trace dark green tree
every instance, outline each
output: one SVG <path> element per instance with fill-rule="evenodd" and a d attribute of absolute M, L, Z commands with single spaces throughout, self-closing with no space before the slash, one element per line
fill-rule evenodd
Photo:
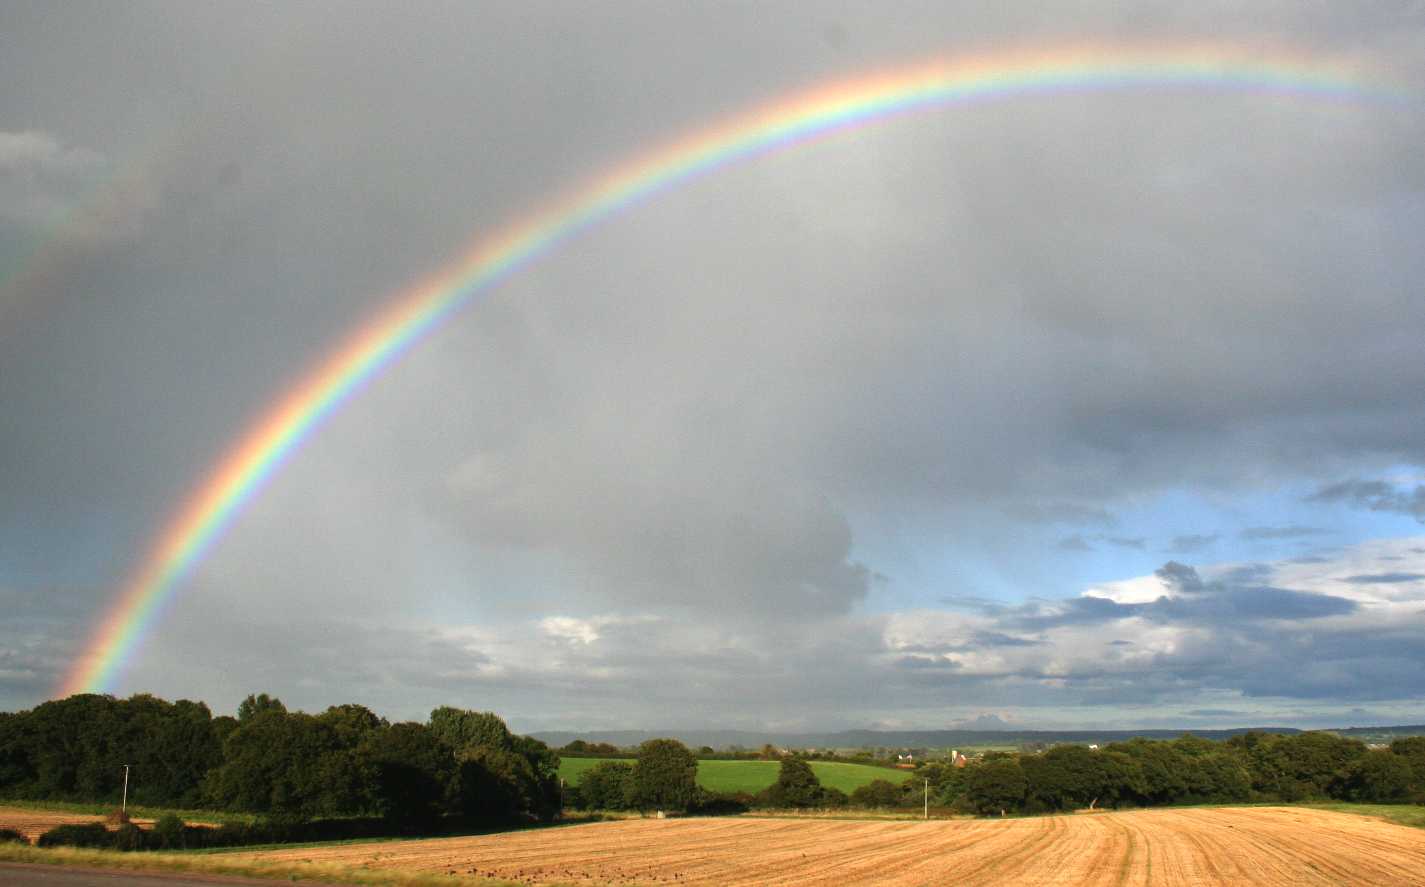
<path fill-rule="evenodd" d="M 583 774 L 578 784 L 580 802 L 585 809 L 603 809 L 607 810 L 626 809 L 632 806 L 631 800 L 634 793 L 633 778 L 634 765 L 628 761 L 601 761 Z"/>
<path fill-rule="evenodd" d="M 823 792 L 821 784 L 807 761 L 799 757 L 787 757 L 782 759 L 777 780 L 763 792 L 765 802 L 768 806 L 784 808 L 807 808 L 821 806 L 823 799 Z"/>
<path fill-rule="evenodd" d="M 697 760 L 690 750 L 676 739 L 652 739 L 639 746 L 633 781 L 635 789 L 633 801 L 638 810 L 654 809 L 672 811 L 685 811 L 696 800 L 698 791 L 696 782 Z"/>
<path fill-rule="evenodd" d="M 1414 774 L 1409 761 L 1405 757 L 1384 751 L 1369 751 L 1348 765 L 1336 793 L 1348 800 L 1360 802 L 1381 803 L 1403 803 L 1411 797 Z"/>
<path fill-rule="evenodd" d="M 286 706 L 277 698 L 261 692 L 261 694 L 250 694 L 239 704 L 237 718 L 240 723 L 247 721 L 260 714 L 270 711 L 286 712 Z"/>
<path fill-rule="evenodd" d="M 448 746 L 438 740 L 427 726 L 417 723 L 399 723 L 386 728 L 367 731 L 358 752 L 365 772 L 370 774 L 373 811 L 400 828 L 413 831 L 432 826 L 446 810 L 448 801 L 454 797 L 456 762 Z"/>
<path fill-rule="evenodd" d="M 988 757 L 980 763 L 966 768 L 965 797 L 972 809 L 981 814 L 990 814 L 1019 811 L 1023 808 L 1027 789 L 1027 780 L 1017 757 L 1011 756 Z"/>
<path fill-rule="evenodd" d="M 513 736 L 503 720 L 493 713 L 464 710 L 443 706 L 432 711 L 429 721 L 430 728 L 439 739 L 457 751 L 473 746 L 504 749 L 511 748 Z"/>

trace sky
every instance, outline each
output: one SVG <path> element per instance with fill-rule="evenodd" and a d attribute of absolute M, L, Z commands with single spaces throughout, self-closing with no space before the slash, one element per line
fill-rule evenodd
<path fill-rule="evenodd" d="M 109 690 L 205 700 L 220 713 L 257 691 L 310 711 L 357 701 L 393 718 L 420 718 L 442 703 L 501 712 L 517 730 L 722 727 L 754 729 L 931 728 L 990 722 L 1032 727 L 1337 726 L 1425 722 L 1425 249 L 1425 6 L 1410 2 L 1293 3 L 992 3 L 428 3 L 415 14 L 394 4 L 7 3 L 0 16 L 0 369 L 0 710 L 27 708 L 50 698 L 161 531 L 246 428 L 373 312 L 501 227 L 634 156 L 770 100 L 918 62 L 1074 45 L 1208 44 L 1294 58 L 1398 93 L 1392 102 L 1193 89 L 1064 90 L 907 114 L 751 160 L 662 193 L 571 239 L 481 296 L 360 390 L 279 468 L 180 586 Z"/>

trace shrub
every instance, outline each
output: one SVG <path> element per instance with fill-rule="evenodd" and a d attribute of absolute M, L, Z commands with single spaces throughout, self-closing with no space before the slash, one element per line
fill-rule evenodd
<path fill-rule="evenodd" d="M 101 822 L 78 824 L 64 824 L 49 830 L 40 835 L 36 843 L 39 847 L 66 846 L 97 848 L 113 847 L 113 836 Z"/>
<path fill-rule="evenodd" d="M 834 787 L 823 787 L 821 793 L 821 805 L 830 808 L 846 807 L 849 803 L 849 796 L 843 791 Z"/>
<path fill-rule="evenodd" d="M 151 836 L 155 845 L 164 849 L 182 849 L 186 846 L 184 821 L 174 813 L 166 813 L 155 822 Z"/>
<path fill-rule="evenodd" d="M 145 849 L 147 842 L 147 835 L 142 829 L 130 822 L 125 822 L 112 835 L 111 839 L 113 848 L 122 851 L 135 851 Z"/>
<path fill-rule="evenodd" d="M 632 806 L 631 800 L 634 765 L 624 761 L 604 761 L 584 773 L 578 785 L 578 799 L 584 809 L 622 809 Z"/>
<path fill-rule="evenodd" d="M 849 800 L 854 806 L 866 808 L 892 808 L 898 806 L 902 795 L 901 788 L 888 780 L 876 779 L 870 783 L 856 788 L 850 796 Z"/>
<path fill-rule="evenodd" d="M 748 812 L 754 806 L 755 800 L 753 796 L 745 792 L 710 792 L 700 788 L 694 802 L 689 808 L 689 812 L 698 815 L 712 816 L 725 815 L 736 815 Z"/>
<path fill-rule="evenodd" d="M 0 843 L 20 843 L 29 844 L 28 838 L 20 832 L 13 829 L 4 828 L 0 828 Z"/>

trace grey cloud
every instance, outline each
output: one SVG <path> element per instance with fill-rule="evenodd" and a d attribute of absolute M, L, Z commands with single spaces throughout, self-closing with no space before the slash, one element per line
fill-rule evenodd
<path fill-rule="evenodd" d="M 1188 554 L 1196 553 L 1215 544 L 1219 538 L 1219 534 L 1191 534 L 1175 536 L 1171 544 L 1171 550 L 1177 553 Z"/>
<path fill-rule="evenodd" d="M 1188 565 L 1175 561 L 1168 561 L 1154 573 L 1163 584 L 1180 592 L 1190 594 L 1203 591 L 1206 587 L 1196 569 Z"/>
<path fill-rule="evenodd" d="M 1174 622 L 1232 623 L 1241 620 L 1305 620 L 1350 614 L 1359 608 L 1355 601 L 1334 596 L 1268 587 L 1230 588 L 1199 597 L 1161 598 L 1153 604 L 1144 606 L 1143 615 L 1159 621 Z"/>
<path fill-rule="evenodd" d="M 1051 502 L 1049 503 L 1016 503 L 1007 510 L 1008 514 L 1015 519 L 1029 524 L 1063 524 L 1108 527 L 1117 525 L 1117 519 L 1103 507 L 1087 506 L 1073 503 Z"/>
<path fill-rule="evenodd" d="M 1204 582 L 1194 568 L 1171 560 L 1155 573 L 1174 596 L 1164 595 L 1151 602 L 1126 604 L 1100 597 L 1084 596 L 1050 604 L 1030 604 L 1017 611 L 1009 623 L 1032 631 L 1076 625 L 1103 623 L 1137 617 L 1164 624 L 1231 626 L 1244 621 L 1288 620 L 1308 620 L 1351 614 L 1360 606 L 1355 601 L 1334 596 L 1272 587 L 1235 584 L 1230 576 L 1210 583 Z M 1251 569 L 1237 578 L 1256 578 L 1261 571 Z"/>
<path fill-rule="evenodd" d="M 1079 591 L 1059 537 L 1102 548 L 1094 563 L 1133 556 L 1138 533 L 1115 517 L 1182 493 L 1249 506 L 1262 490 L 1425 464 L 1421 279 L 1422 120 L 1368 103 L 1291 101 L 1233 90 L 1145 90 L 958 104 L 827 137 L 653 195 L 525 264 L 368 383 L 290 456 L 197 568 L 122 688 L 233 699 L 261 687 L 306 699 L 476 696 L 530 717 L 630 718 L 662 710 L 742 717 L 726 699 L 746 699 L 758 717 L 853 717 L 899 684 L 874 620 L 966 586 L 995 599 L 955 599 L 973 625 L 955 638 L 992 658 L 1028 654 L 1027 627 L 1108 626 L 1125 615 L 1225 632 L 1224 613 L 1261 625 L 1272 607 L 1304 618 L 1342 605 L 1172 577 L 1191 604 L 1020 603 Z M 0 321 L 0 586 L 113 589 L 246 426 L 376 310 L 504 226 L 629 158 L 768 100 L 920 59 L 1111 38 L 1126 44 L 1206 31 L 1228 44 L 1283 43 L 1325 67 L 1365 60 L 1384 83 L 1421 83 L 1425 35 L 1387 3 L 1332 9 L 1284 2 L 1243 10 L 1082 2 L 1050 15 L 1030 5 L 909 3 L 889 17 L 876 4 L 576 6 L 541 2 L 406 11 L 326 6 L 21 7 L 7 13 L 0 79 L 26 88 L 0 91 L 0 217 L 0 268 L 25 268 L 24 309 Z M 1143 684 L 1108 675 L 1059 691 L 1033 676 L 918 675 L 939 703 L 1169 697 L 1180 686 L 1232 685 L 1231 673 L 1169 657 Z M 23 679 L 5 699 L 31 703 L 89 631 L 106 593 L 83 608 L 67 600 L 24 597 L 5 666 Z M 598 643 L 530 647 L 563 657 L 543 668 L 420 626 L 519 626 L 551 614 L 646 616 L 643 626 L 609 624 Z M 128 234 L 85 246 L 63 227 L 36 252 L 36 218 L 58 211 Z M 338 611 L 358 627 L 294 618 L 291 631 L 242 618 L 245 606 L 283 618 Z M 1373 490 L 1363 506 L 1413 507 L 1412 499 Z M 680 644 L 677 625 L 706 627 L 710 636 Z M 185 669 L 182 655 L 200 655 L 217 666 Z"/>
<path fill-rule="evenodd" d="M 1145 550 L 1147 539 L 1140 537 L 1102 537 L 1105 542 L 1116 547 L 1138 550 Z"/>
<path fill-rule="evenodd" d="M 1296 525 L 1289 526 L 1261 526 L 1245 528 L 1240 533 L 1241 538 L 1251 541 L 1297 539 L 1320 535 L 1330 532 L 1322 528 Z"/>
<path fill-rule="evenodd" d="M 1324 486 L 1306 499 L 1312 502 L 1341 503 L 1372 511 L 1402 514 L 1412 516 L 1425 524 L 1425 485 L 1416 485 L 1414 489 L 1398 487 L 1385 481 L 1353 479 Z"/>
<path fill-rule="evenodd" d="M 1056 547 L 1061 550 L 1075 552 L 1085 552 L 1094 550 L 1084 537 L 1076 534 L 1062 539 L 1058 542 Z"/>
<path fill-rule="evenodd" d="M 1354 584 L 1392 584 L 1414 582 L 1425 578 L 1425 574 L 1416 573 L 1390 572 L 1389 573 L 1359 574 L 1347 577 L 1344 581 Z"/>
<path fill-rule="evenodd" d="M 1025 605 L 1008 623 L 1027 630 L 1039 630 L 1070 625 L 1093 624 L 1128 618 L 1140 614 L 1146 605 L 1138 604 L 1120 604 L 1107 598 L 1093 597 L 1077 597 L 1051 605 L 1037 604 Z"/>
<path fill-rule="evenodd" d="M 106 166 L 105 157 L 93 150 L 65 144 L 51 133 L 29 130 L 18 132 L 0 131 L 0 220 L 39 228 L 60 224 L 81 199 L 85 190 L 93 185 Z"/>

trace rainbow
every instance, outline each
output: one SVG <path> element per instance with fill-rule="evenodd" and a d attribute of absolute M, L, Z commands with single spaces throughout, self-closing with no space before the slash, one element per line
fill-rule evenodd
<path fill-rule="evenodd" d="M 1364 86 L 1349 70 L 1334 68 L 1308 56 L 1218 46 L 1130 47 L 1098 45 L 964 57 L 856 78 L 773 102 L 643 154 L 550 204 L 476 242 L 466 255 L 397 295 L 321 361 L 260 418 L 177 509 L 56 690 L 59 696 L 88 691 L 108 692 L 183 581 L 277 470 L 347 398 L 478 296 L 579 233 L 652 196 L 744 160 L 800 144 L 823 135 L 900 115 L 962 103 L 1068 91 L 1199 89 L 1354 102 L 1396 102 L 1397 96 Z"/>

